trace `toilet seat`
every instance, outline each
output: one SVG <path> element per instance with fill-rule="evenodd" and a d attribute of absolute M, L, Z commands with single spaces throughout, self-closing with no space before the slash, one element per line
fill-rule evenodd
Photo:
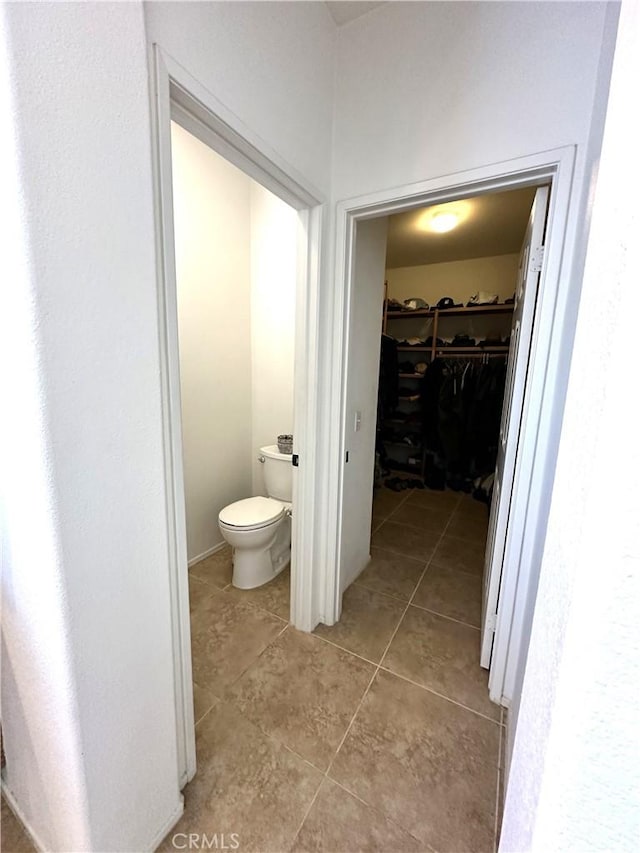
<path fill-rule="evenodd" d="M 268 526 L 281 519 L 285 511 L 285 505 L 281 502 L 272 498 L 258 496 L 237 501 L 225 507 L 219 514 L 219 523 L 232 529 L 255 530 Z"/>

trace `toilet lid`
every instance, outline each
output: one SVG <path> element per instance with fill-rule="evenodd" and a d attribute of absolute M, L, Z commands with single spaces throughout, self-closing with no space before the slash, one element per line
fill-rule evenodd
<path fill-rule="evenodd" d="M 260 525 L 265 525 L 281 516 L 284 508 L 282 503 L 272 498 L 258 496 L 241 500 L 233 503 L 224 508 L 219 514 L 219 520 L 225 524 L 237 527 L 248 527 Z"/>

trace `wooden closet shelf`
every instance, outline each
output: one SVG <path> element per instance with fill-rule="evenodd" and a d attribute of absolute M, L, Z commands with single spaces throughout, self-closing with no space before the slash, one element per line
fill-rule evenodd
<path fill-rule="evenodd" d="M 498 304 L 444 309 L 438 309 L 439 318 L 441 319 L 449 315 L 454 316 L 499 313 L 512 313 L 514 308 L 513 304 L 497 303 Z"/>
<path fill-rule="evenodd" d="M 452 347 L 436 348 L 436 354 L 442 356 L 446 356 L 447 353 L 454 354 L 468 354 L 479 355 L 492 353 L 497 354 L 508 354 L 509 350 L 509 346 L 488 346 L 484 347 Z"/>
<path fill-rule="evenodd" d="M 421 309 L 413 311 L 387 311 L 387 319 L 406 319 L 418 317 L 433 317 L 435 312 L 434 309 Z"/>
<path fill-rule="evenodd" d="M 447 316 L 458 316 L 482 314 L 503 313 L 512 313 L 514 308 L 513 304 L 498 303 L 493 305 L 465 306 L 458 308 L 439 309 L 435 308 L 429 309 L 422 309 L 415 311 L 387 311 L 386 316 L 387 320 L 406 319 L 418 317 L 434 317 L 437 313 L 440 318 Z"/>

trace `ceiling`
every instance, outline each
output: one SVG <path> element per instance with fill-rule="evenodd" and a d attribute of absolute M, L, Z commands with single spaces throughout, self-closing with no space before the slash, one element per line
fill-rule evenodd
<path fill-rule="evenodd" d="M 336 25 L 340 26 L 353 20 L 383 4 L 379 2 L 353 2 L 350 0 L 341 0 L 338 2 L 325 2 Z"/>
<path fill-rule="evenodd" d="M 483 195 L 455 202 L 416 209 L 389 217 L 389 225 L 386 268 L 392 268 L 437 263 L 506 254 L 518 253 L 521 247 L 535 193 L 535 187 Z M 434 212 L 455 212 L 459 217 L 458 226 L 444 234 L 425 230 L 424 225 Z"/>

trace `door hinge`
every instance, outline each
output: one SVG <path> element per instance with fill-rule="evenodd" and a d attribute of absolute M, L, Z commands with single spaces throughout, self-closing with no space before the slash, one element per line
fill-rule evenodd
<path fill-rule="evenodd" d="M 542 244 L 532 251 L 530 263 L 530 272 L 540 272 L 542 268 L 544 258 L 545 248 Z"/>
<path fill-rule="evenodd" d="M 299 458 L 298 454 L 292 454 L 292 466 L 295 467 L 299 467 Z"/>

